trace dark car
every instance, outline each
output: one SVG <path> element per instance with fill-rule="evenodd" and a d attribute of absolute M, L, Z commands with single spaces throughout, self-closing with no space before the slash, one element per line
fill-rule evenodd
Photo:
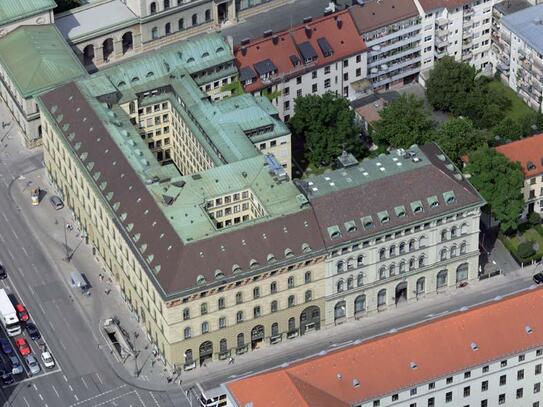
<path fill-rule="evenodd" d="M 8 372 L 6 372 L 6 373 L 2 375 L 2 381 L 4 385 L 9 385 L 14 383 L 15 381 L 15 380 L 12 374 Z"/>
<path fill-rule="evenodd" d="M 538 272 L 533 276 L 533 280 L 536 284 L 540 284 L 543 283 L 543 272 Z"/>
<path fill-rule="evenodd" d="M 0 279 L 4 279 L 7 278 L 7 274 L 5 268 L 0 263 Z"/>
<path fill-rule="evenodd" d="M 27 332 L 32 340 L 37 340 L 41 338 L 41 335 L 38 329 L 34 323 L 30 322 L 28 323 L 27 323 L 25 327 Z"/>
<path fill-rule="evenodd" d="M 13 349 L 9 340 L 5 338 L 0 338 L 0 347 L 1 347 L 4 354 L 8 355 L 13 353 Z"/>

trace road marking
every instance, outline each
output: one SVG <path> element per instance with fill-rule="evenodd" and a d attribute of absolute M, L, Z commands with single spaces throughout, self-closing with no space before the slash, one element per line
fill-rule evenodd
<path fill-rule="evenodd" d="M 41 393 L 38 393 L 39 398 L 43 401 L 44 399 Z"/>
<path fill-rule="evenodd" d="M 143 407 L 145 407 L 145 403 L 143 401 L 141 397 L 137 391 L 135 391 L 137 397 Z"/>
<path fill-rule="evenodd" d="M 88 390 L 89 388 L 86 382 L 82 376 L 81 379 L 84 385 Z"/>
<path fill-rule="evenodd" d="M 74 398 L 75 396 L 76 401 L 80 401 L 79 400 L 78 396 L 74 393 Z"/>
<path fill-rule="evenodd" d="M 16 239 L 19 240 L 19 238 L 15 231 L 11 225 L 9 225 L 9 227 Z"/>
<path fill-rule="evenodd" d="M 58 398 L 60 398 L 60 396 L 55 386 L 53 384 L 52 386 L 53 390 Z"/>
<path fill-rule="evenodd" d="M 92 400 L 96 399 L 114 391 L 118 390 L 127 386 L 124 384 L 120 386 L 109 390 L 91 397 L 87 399 L 82 400 L 69 406 L 70 407 L 75 407 L 82 404 Z M 111 401 L 116 399 L 118 398 L 113 398 L 115 399 L 109 400 Z"/>
<path fill-rule="evenodd" d="M 129 392 L 113 398 L 109 400 L 94 405 L 93 407 L 98 407 L 106 404 L 110 404 L 110 403 L 116 406 L 118 404 L 114 403 L 114 402 L 119 399 L 123 398 L 131 394 L 136 393 L 136 394 L 138 393 L 134 390 Z M 75 405 L 73 405 L 69 407 L 73 407 Z M 145 406 L 144 403 L 143 406 Z"/>
<path fill-rule="evenodd" d="M 24 396 L 22 396 L 23 399 L 27 407 L 30 407 L 30 405 Z"/>
<path fill-rule="evenodd" d="M 26 256 L 28 257 L 29 255 L 26 249 L 24 248 L 26 247 L 22 247 L 22 249 Z"/>
<path fill-rule="evenodd" d="M 71 385 L 67 386 L 69 387 L 70 391 L 74 392 L 74 390 L 72 386 Z"/>
<path fill-rule="evenodd" d="M 9 222 L 6 216 L 5 212 L 2 212 L 2 215 L 7 223 L 9 223 Z"/>
<path fill-rule="evenodd" d="M 67 350 L 67 349 L 63 342 L 59 339 L 58 340 L 58 341 L 63 349 L 66 350 Z"/>
<path fill-rule="evenodd" d="M 42 305 L 41 302 L 38 302 L 38 305 L 41 310 L 44 314 L 46 313 L 45 310 Z"/>
<path fill-rule="evenodd" d="M 32 386 L 36 392 L 37 391 L 38 391 L 37 387 L 35 383 L 33 383 Z"/>
<path fill-rule="evenodd" d="M 155 397 L 154 393 L 150 392 L 150 394 L 153 400 L 157 406 L 157 407 L 161 407 L 160 406 L 156 398 Z"/>
<path fill-rule="evenodd" d="M 24 273 L 22 269 L 19 267 L 17 267 L 18 270 L 20 274 L 24 277 Z"/>
<path fill-rule="evenodd" d="M 96 373 L 96 375 L 98 379 L 102 386 L 104 384 L 99 374 L 100 373 Z"/>
<path fill-rule="evenodd" d="M 15 259 L 13 255 L 9 249 L 7 250 L 8 254 L 12 260 L 13 261 L 15 261 Z"/>
<path fill-rule="evenodd" d="M 63 375 L 63 377 L 66 383 L 68 381 L 67 377 L 65 376 L 67 375 Z"/>

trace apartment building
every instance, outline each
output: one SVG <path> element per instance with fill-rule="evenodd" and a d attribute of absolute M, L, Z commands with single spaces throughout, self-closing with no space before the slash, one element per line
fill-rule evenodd
<path fill-rule="evenodd" d="M 229 121 L 228 109 L 220 107 L 227 101 L 235 106 L 236 97 L 215 101 L 210 108 L 200 104 L 207 98 L 186 71 L 192 66 L 197 72 L 222 60 L 222 54 L 212 42 L 207 47 L 205 36 L 117 66 L 39 96 L 44 132 L 44 159 L 48 174 L 75 215 L 77 222 L 120 286 L 125 299 L 168 364 L 190 369 L 211 359 L 221 359 L 289 339 L 324 326 L 330 326 L 436 292 L 476 278 L 478 267 L 477 237 L 480 208 L 484 201 L 434 144 L 360 163 L 353 162 L 341 170 L 295 184 L 272 154 L 262 154 L 250 138 L 254 131 L 276 137 L 268 123 L 281 128 L 278 119 L 251 117 L 259 102 L 244 112 L 244 120 Z M 155 115 L 149 129 L 156 130 L 154 118 L 168 114 L 172 163 L 161 162 L 143 134 L 135 115 L 147 114 L 149 106 Z M 202 148 L 183 147 L 196 141 Z M 407 191 L 399 196 L 390 191 Z M 175 107 L 178 117 L 169 114 Z"/>
<path fill-rule="evenodd" d="M 289 406 L 368 407 L 396 406 L 400 407 L 469 406 L 476 407 L 509 406 L 540 407 L 543 399 L 541 395 L 543 355 L 543 334 L 538 328 L 543 322 L 542 314 L 538 311 L 543 304 L 542 289 L 536 289 L 429 322 L 378 337 L 338 351 L 325 351 L 323 355 L 224 384 L 218 398 L 220 405 L 236 407 L 276 405 Z"/>
<path fill-rule="evenodd" d="M 499 24 L 499 29 L 496 34 L 494 52 L 498 63 L 496 67 L 502 78 L 529 106 L 538 111 L 542 112 L 543 79 L 543 5 L 529 7 L 502 17 Z"/>
<path fill-rule="evenodd" d="M 84 77 L 87 73 L 65 42 L 55 26 L 50 24 L 22 25 L 0 38 L 0 97 L 12 114 L 14 127 L 19 129 L 22 134 L 25 145 L 30 148 L 40 145 L 42 130 L 39 118 L 40 114 L 34 96 L 79 77 Z"/>
<path fill-rule="evenodd" d="M 524 174 L 524 186 L 522 190 L 526 207 L 523 213 L 523 217 L 527 217 L 532 211 L 543 215 L 543 133 L 526 138 L 496 147 L 496 151 L 507 157 L 510 161 L 519 163 Z"/>
<path fill-rule="evenodd" d="M 274 33 L 268 31 L 263 38 L 243 40 L 240 46 L 236 47 L 234 52 L 240 72 L 240 81 L 246 92 L 258 95 L 266 95 L 271 99 L 281 118 L 286 121 L 294 114 L 295 98 L 310 94 L 321 95 L 327 92 L 333 92 L 347 98 L 357 98 L 359 94 L 367 91 L 367 61 L 366 46 L 358 33 L 348 9 L 340 12 L 315 19 L 306 18 L 305 23 L 285 31 Z"/>
<path fill-rule="evenodd" d="M 374 0 L 376 1 L 365 2 L 363 6 L 358 5 L 351 7 L 349 11 L 361 36 L 368 47 L 367 60 L 368 79 L 372 89 L 379 91 L 400 87 L 416 79 L 420 71 L 421 59 L 421 18 L 415 2 L 411 0 L 404 1 L 396 0 Z"/>
<path fill-rule="evenodd" d="M 23 1 L 4 1 L 0 2 L 0 38 L 21 25 L 33 25 L 50 24 L 54 22 L 53 10 L 56 6 L 55 0 L 25 0 Z"/>

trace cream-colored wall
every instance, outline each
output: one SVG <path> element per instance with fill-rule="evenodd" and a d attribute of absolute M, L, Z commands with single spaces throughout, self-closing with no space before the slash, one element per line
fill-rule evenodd
<path fill-rule="evenodd" d="M 53 23 L 54 19 L 52 11 L 48 11 L 39 13 L 29 17 L 9 23 L 0 27 L 0 37 L 2 37 L 20 26 L 25 25 L 36 25 L 49 24 Z"/>

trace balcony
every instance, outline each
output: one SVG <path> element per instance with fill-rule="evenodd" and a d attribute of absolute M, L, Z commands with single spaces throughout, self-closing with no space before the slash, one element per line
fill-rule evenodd
<path fill-rule="evenodd" d="M 415 32 L 419 32 L 421 28 L 421 24 L 416 24 L 414 25 L 410 25 L 401 29 L 394 31 L 385 33 L 379 37 L 371 39 L 366 41 L 366 45 L 370 48 L 375 45 L 380 44 L 411 33 Z"/>
<path fill-rule="evenodd" d="M 465 17 L 472 16 L 474 13 L 474 9 L 472 7 L 468 7 L 463 9 L 463 16 Z"/>
<path fill-rule="evenodd" d="M 399 72 L 394 75 L 390 75 L 383 79 L 372 83 L 373 88 L 378 88 L 387 84 L 414 74 L 416 74 L 420 72 L 420 66 L 418 62 L 414 67 L 409 67 Z"/>
<path fill-rule="evenodd" d="M 473 27 L 473 20 L 469 19 L 470 20 L 464 20 L 463 25 L 463 29 L 469 28 Z"/>
<path fill-rule="evenodd" d="M 434 52 L 434 56 L 438 59 L 440 59 L 447 55 L 447 51 L 446 48 L 437 49 L 437 47 Z"/>
<path fill-rule="evenodd" d="M 440 38 L 436 38 L 436 45 L 438 48 L 442 48 L 447 46 L 448 45 L 448 41 L 445 40 Z"/>
<path fill-rule="evenodd" d="M 469 49 L 467 52 L 463 52 L 462 55 L 462 60 L 465 61 L 469 60 L 471 59 L 473 55 L 471 51 Z"/>
<path fill-rule="evenodd" d="M 420 62 L 420 58 L 417 54 L 416 56 L 403 58 L 394 61 L 394 64 L 383 64 L 379 66 L 379 68 L 375 67 L 371 68 L 368 77 L 372 79 L 377 78 L 386 74 L 390 73 L 407 66 Z"/>
<path fill-rule="evenodd" d="M 473 33 L 472 29 L 470 28 L 464 28 L 463 33 L 463 35 L 462 35 L 464 39 L 471 38 Z"/>
<path fill-rule="evenodd" d="M 466 51 L 471 49 L 472 48 L 472 44 L 470 40 L 469 42 L 464 41 L 462 45 L 462 51 Z"/>
<path fill-rule="evenodd" d="M 378 67 L 383 64 L 391 62 L 412 54 L 415 53 L 419 53 L 420 49 L 419 47 L 413 46 L 399 52 L 390 51 L 390 54 L 385 55 L 377 59 L 368 61 L 368 68 Z"/>
<path fill-rule="evenodd" d="M 444 27 L 448 26 L 449 20 L 445 17 L 439 17 L 436 21 L 436 25 L 439 27 Z"/>
<path fill-rule="evenodd" d="M 369 54 L 370 57 L 374 55 L 378 55 L 395 49 L 403 47 L 405 45 L 420 41 L 421 39 L 420 33 L 416 35 L 413 35 L 406 38 L 403 38 L 388 44 L 381 45 L 380 50 L 371 50 Z"/>

